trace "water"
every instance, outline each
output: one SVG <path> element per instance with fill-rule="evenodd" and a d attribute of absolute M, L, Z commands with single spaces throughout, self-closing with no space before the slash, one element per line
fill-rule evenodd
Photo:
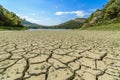
<path fill-rule="evenodd" d="M 74 30 L 72 29 L 28 29 L 28 31 L 37 31 L 41 30 L 50 31 L 59 31 L 70 30 Z"/>

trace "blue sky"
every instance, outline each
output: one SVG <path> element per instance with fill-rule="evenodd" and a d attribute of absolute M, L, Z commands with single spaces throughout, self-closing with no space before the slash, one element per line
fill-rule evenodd
<path fill-rule="evenodd" d="M 54 25 L 62 23 L 71 19 L 77 18 L 82 17 L 80 18 L 87 17 L 93 12 L 97 9 L 99 9 L 103 8 L 103 6 L 110 0 L 0 0 L 0 4 L 4 6 L 4 7 L 10 11 L 14 12 L 15 13 L 22 18 L 26 18 L 29 21 L 43 25 Z"/>

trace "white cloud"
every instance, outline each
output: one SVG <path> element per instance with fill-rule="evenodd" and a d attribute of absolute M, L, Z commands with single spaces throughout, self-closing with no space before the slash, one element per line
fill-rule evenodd
<path fill-rule="evenodd" d="M 57 18 L 54 18 L 53 22 L 51 19 L 52 18 L 46 17 L 48 18 L 43 18 L 42 20 L 30 17 L 31 16 L 21 15 L 23 14 L 16 14 L 21 17 L 20 18 L 24 19 L 24 18 L 28 21 L 32 22 L 33 23 L 37 23 L 37 24 L 50 26 L 51 25 L 56 25 L 62 23 L 63 21 Z"/>
<path fill-rule="evenodd" d="M 41 20 L 36 20 L 38 19 L 31 18 L 27 16 L 24 16 L 25 19 L 29 21 L 34 23 L 38 23 L 39 24 Z"/>
<path fill-rule="evenodd" d="M 87 14 L 83 11 L 78 10 L 78 11 L 65 12 L 59 11 L 55 13 L 55 15 L 60 16 L 60 15 L 69 14 L 74 14 L 79 17 L 83 17 Z"/>
<path fill-rule="evenodd" d="M 31 22 L 34 23 L 38 23 L 38 24 L 42 21 L 40 20 L 39 20 L 32 18 L 31 17 L 19 14 L 16 15 L 20 16 L 23 20 L 25 17 L 26 20 Z"/>

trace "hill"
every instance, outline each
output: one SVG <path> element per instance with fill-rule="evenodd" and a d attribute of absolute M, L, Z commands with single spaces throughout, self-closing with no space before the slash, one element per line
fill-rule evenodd
<path fill-rule="evenodd" d="M 21 25 L 22 22 L 22 18 L 21 20 L 15 13 L 11 12 L 6 9 L 1 5 L 0 6 L 0 26 L 15 26 L 19 27 L 17 26 L 22 27 L 22 23 Z"/>
<path fill-rule="evenodd" d="M 26 26 L 31 29 L 76 29 L 81 27 L 85 21 L 87 19 L 83 18 L 77 18 L 73 20 L 70 20 L 61 24 L 53 26 L 47 26 L 41 25 L 27 21 L 28 20 L 23 20 L 23 25 Z"/>
<path fill-rule="evenodd" d="M 77 18 L 73 20 L 70 20 L 61 24 L 53 26 L 51 27 L 54 29 L 76 29 L 81 27 L 85 21 L 87 19 L 83 18 Z"/>
<path fill-rule="evenodd" d="M 83 26 L 84 27 L 97 26 L 102 25 L 106 25 L 115 23 L 119 23 L 120 21 L 120 0 L 110 0 L 105 6 L 102 10 L 99 10 L 99 9 L 94 12 L 85 22 Z"/>
<path fill-rule="evenodd" d="M 42 25 L 41 25 L 34 23 L 28 21 L 24 19 L 22 23 L 23 25 L 31 29 L 46 29 L 50 27 Z"/>

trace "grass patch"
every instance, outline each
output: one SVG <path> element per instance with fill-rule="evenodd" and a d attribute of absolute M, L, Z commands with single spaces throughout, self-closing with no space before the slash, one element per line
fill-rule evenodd
<path fill-rule="evenodd" d="M 7 26 L 0 26 L 0 31 L 9 30 L 27 30 L 29 28 L 25 27 L 19 27 Z"/>
<path fill-rule="evenodd" d="M 34 70 L 44 70 L 46 68 L 43 64 L 42 66 L 34 68 Z"/>
<path fill-rule="evenodd" d="M 45 68 L 44 64 L 43 67 L 42 65 L 40 69 L 42 70 L 46 69 Z"/>
<path fill-rule="evenodd" d="M 109 30 L 113 31 L 114 30 L 118 30 L 119 32 L 120 28 L 120 23 L 115 23 L 117 24 L 110 24 L 106 25 L 96 26 L 84 28 L 80 28 L 80 30 L 104 30 L 105 31 Z"/>

